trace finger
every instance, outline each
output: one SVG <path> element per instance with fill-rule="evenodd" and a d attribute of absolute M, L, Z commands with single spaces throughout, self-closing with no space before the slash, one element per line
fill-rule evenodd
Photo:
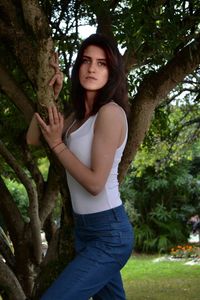
<path fill-rule="evenodd" d="M 57 98 L 62 88 L 62 85 L 56 85 L 58 86 L 54 86 L 54 97 Z"/>
<path fill-rule="evenodd" d="M 55 62 L 58 61 L 58 51 L 52 51 L 51 54 L 51 58 L 50 56 L 51 61 Z"/>
<path fill-rule="evenodd" d="M 52 112 L 54 120 L 54 124 L 58 124 L 60 120 L 59 114 L 57 109 L 56 106 L 53 106 L 52 108 Z"/>
<path fill-rule="evenodd" d="M 57 73 L 56 76 L 55 74 L 49 82 L 49 85 L 52 86 L 53 86 L 57 79 Z"/>
<path fill-rule="evenodd" d="M 52 110 L 52 106 L 50 106 L 49 105 L 48 110 L 49 124 L 52 125 L 54 124 L 54 118 Z"/>
<path fill-rule="evenodd" d="M 56 100 L 58 96 L 60 91 L 61 90 L 58 89 L 54 90 L 54 96 Z"/>
<path fill-rule="evenodd" d="M 37 112 L 36 114 L 35 112 L 35 116 L 38 123 L 40 127 L 44 129 L 45 131 L 47 127 L 47 125 L 44 121 Z"/>
<path fill-rule="evenodd" d="M 54 52 L 52 57 L 50 61 L 50 65 L 55 69 L 56 73 L 60 72 L 59 67 L 59 63 L 58 52 Z"/>
<path fill-rule="evenodd" d="M 64 124 L 64 115 L 63 117 L 62 113 L 58 112 L 59 116 L 60 122 L 61 127 L 63 128 Z"/>
<path fill-rule="evenodd" d="M 50 65 L 55 68 L 59 69 L 59 66 L 58 62 L 52 61 L 50 61 Z"/>
<path fill-rule="evenodd" d="M 55 84 L 55 82 L 58 82 L 56 83 L 61 84 L 63 80 L 64 76 L 62 72 L 60 70 L 60 72 L 55 74 L 49 82 L 50 87 L 51 86 Z"/>

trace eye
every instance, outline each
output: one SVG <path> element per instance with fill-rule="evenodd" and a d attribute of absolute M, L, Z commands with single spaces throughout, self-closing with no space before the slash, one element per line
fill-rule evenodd
<path fill-rule="evenodd" d="M 107 64 L 106 61 L 99 61 L 98 64 L 98 66 L 102 67 L 100 66 L 104 67 L 108 65 Z"/>
<path fill-rule="evenodd" d="M 83 64 L 90 64 L 90 59 L 86 58 L 83 58 L 82 61 Z"/>

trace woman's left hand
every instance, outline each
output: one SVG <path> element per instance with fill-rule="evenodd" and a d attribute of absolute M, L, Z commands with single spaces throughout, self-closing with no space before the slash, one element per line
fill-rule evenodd
<path fill-rule="evenodd" d="M 52 86 L 53 88 L 55 99 L 57 99 L 61 90 L 62 89 L 64 76 L 62 72 L 59 67 L 59 63 L 58 54 L 57 52 L 54 52 L 51 59 L 50 64 L 54 69 L 55 71 L 55 73 L 51 79 L 49 83 L 49 86 Z"/>
<path fill-rule="evenodd" d="M 62 140 L 62 136 L 64 123 L 64 119 L 61 113 L 57 110 L 56 106 L 49 106 L 48 108 L 49 124 L 45 123 L 38 113 L 35 113 L 36 118 L 41 130 L 43 135 L 45 139 L 49 145 L 51 149 L 52 149 L 57 145 L 63 142 Z"/>

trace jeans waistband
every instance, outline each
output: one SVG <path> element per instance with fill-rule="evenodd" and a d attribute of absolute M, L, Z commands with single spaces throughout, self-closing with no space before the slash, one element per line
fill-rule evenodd
<path fill-rule="evenodd" d="M 122 221 L 126 219 L 127 218 L 125 210 L 123 205 L 120 205 L 120 206 L 107 210 L 100 212 L 88 214 L 80 214 L 74 213 L 74 220 L 76 225 L 89 225 L 105 223 L 120 221 Z"/>

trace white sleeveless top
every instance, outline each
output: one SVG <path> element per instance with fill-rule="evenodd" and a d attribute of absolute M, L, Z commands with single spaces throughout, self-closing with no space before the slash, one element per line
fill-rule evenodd
<path fill-rule="evenodd" d="M 122 204 L 119 191 L 118 174 L 118 167 L 126 144 L 127 138 L 128 127 L 126 118 L 126 125 L 127 129 L 125 138 L 122 144 L 116 151 L 112 167 L 106 183 L 102 191 L 98 194 L 94 196 L 91 194 L 82 186 L 66 171 L 68 184 L 71 197 L 72 205 L 74 212 L 78 214 L 87 214 L 94 213 L 107 210 L 118 206 Z M 68 147 L 79 159 L 83 163 L 90 168 L 91 150 L 94 132 L 94 126 L 98 113 L 96 115 L 92 116 L 88 119 L 76 130 L 67 136 L 67 132 L 65 138 L 65 142 Z M 68 132 L 70 128 L 66 131 Z"/>

